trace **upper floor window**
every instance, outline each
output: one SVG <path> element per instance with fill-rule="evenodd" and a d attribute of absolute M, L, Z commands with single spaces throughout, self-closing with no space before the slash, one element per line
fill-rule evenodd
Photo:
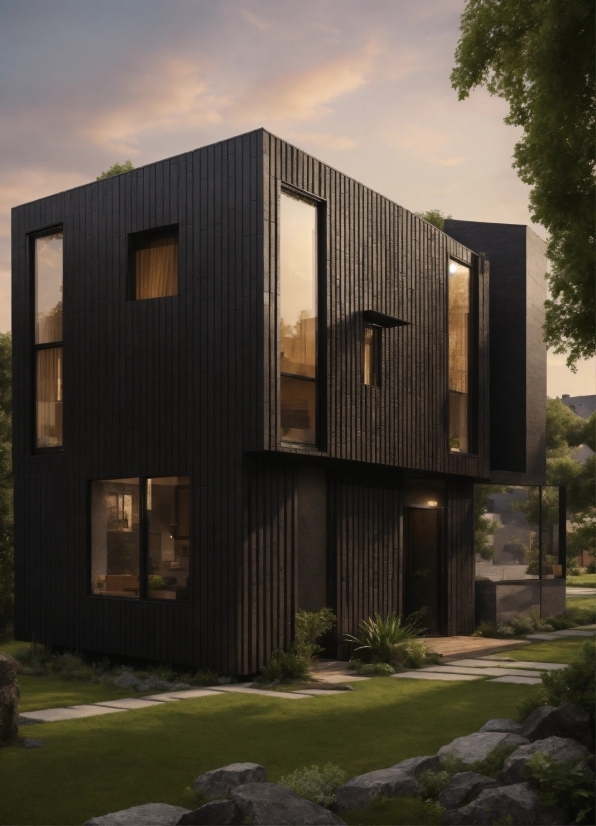
<path fill-rule="evenodd" d="M 286 441 L 310 444 L 316 444 L 317 357 L 317 274 L 318 264 L 317 205 L 282 191 L 280 209 L 280 389 L 281 439 Z"/>
<path fill-rule="evenodd" d="M 363 365 L 363 384 L 370 386 L 380 386 L 382 345 L 382 328 L 376 325 L 365 323 L 364 328 Z"/>
<path fill-rule="evenodd" d="M 132 237 L 133 295 L 136 300 L 156 298 L 178 295 L 178 230 L 176 226 L 137 234 Z"/>
<path fill-rule="evenodd" d="M 33 238 L 35 326 L 34 337 L 35 359 L 35 395 L 36 399 L 35 420 L 35 448 L 58 448 L 63 446 L 63 345 L 63 233 L 61 229 Z"/>
<path fill-rule="evenodd" d="M 470 452 L 470 319 L 471 295 L 471 271 L 469 267 L 450 259 L 448 284 L 449 304 L 448 332 L 449 338 L 449 443 L 451 452 Z"/>

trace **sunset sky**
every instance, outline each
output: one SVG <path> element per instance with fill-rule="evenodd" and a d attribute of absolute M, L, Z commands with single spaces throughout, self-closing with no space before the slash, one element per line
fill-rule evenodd
<path fill-rule="evenodd" d="M 458 102 L 449 80 L 464 0 L 94 0 L 0 0 L 0 330 L 10 329 L 10 210 L 13 206 L 94 180 L 101 171 L 130 157 L 136 167 L 262 126 L 413 211 L 437 208 L 460 219 L 530 224 L 527 189 L 512 169 L 512 150 L 520 132 L 503 124 L 507 104 L 478 89 L 466 102 Z M 564 367 L 565 357 L 549 355 L 549 395 L 596 393 L 593 360 L 583 363 L 575 376 Z M 533 227 L 543 239 L 543 228 Z"/>

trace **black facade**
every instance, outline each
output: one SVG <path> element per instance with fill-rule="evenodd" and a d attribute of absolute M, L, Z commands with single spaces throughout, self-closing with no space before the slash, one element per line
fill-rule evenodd
<path fill-rule="evenodd" d="M 266 662 L 272 650 L 290 644 L 295 610 L 331 606 L 338 612 L 337 654 L 345 654 L 342 638 L 373 612 L 404 611 L 412 592 L 407 563 L 417 542 L 432 542 L 436 552 L 435 632 L 469 634 L 474 628 L 473 481 L 488 480 L 492 469 L 519 472 L 517 445 L 503 467 L 493 464 L 490 439 L 506 439 L 495 423 L 489 433 L 489 401 L 508 389 L 489 358 L 489 273 L 486 259 L 401 207 L 265 131 L 257 131 L 15 208 L 13 215 L 14 463 L 15 481 L 16 636 L 60 646 L 250 674 Z M 91 593 L 89 490 L 96 479 L 189 476 L 191 511 L 189 600 L 128 599 Z M 282 186 L 317 199 L 319 219 L 318 437 L 316 447 L 280 441 L 279 314 L 279 202 Z M 32 238 L 54 227 L 62 227 L 64 238 L 63 339 L 63 448 L 35 450 Z M 470 370 L 470 452 L 452 452 L 448 436 L 448 319 L 447 268 L 451 256 L 472 272 Z M 178 294 L 136 302 L 130 292 L 130 250 L 139 233 L 175 226 L 178 240 Z M 383 353 L 379 387 L 362 383 L 363 331 L 366 318 L 389 319 L 382 332 Z M 502 264 L 491 256 L 491 283 Z"/>

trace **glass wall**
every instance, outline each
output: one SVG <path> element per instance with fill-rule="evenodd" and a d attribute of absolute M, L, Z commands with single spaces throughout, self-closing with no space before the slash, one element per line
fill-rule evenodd
<path fill-rule="evenodd" d="M 138 478 L 96 481 L 91 484 L 91 496 L 92 593 L 113 596 L 139 597 L 140 529 L 140 502 Z"/>
<path fill-rule="evenodd" d="M 189 599 L 189 545 L 190 523 L 189 478 L 185 476 L 146 479 L 146 494 L 148 529 L 148 577 L 147 586 L 149 599 Z"/>
<path fill-rule="evenodd" d="M 36 448 L 52 448 L 61 447 L 63 443 L 63 413 L 62 409 L 63 367 L 63 233 L 59 231 L 34 238 L 35 296 L 35 334 L 34 338 L 36 366 L 35 371 L 36 403 Z"/>
<path fill-rule="evenodd" d="M 559 545 L 560 515 L 559 487 L 519 486 L 475 485 L 475 529 L 476 579 L 498 581 L 557 578 L 563 576 L 564 567 Z"/>
<path fill-rule="evenodd" d="M 166 600 L 185 600 L 189 598 L 190 494 L 189 476 L 171 476 L 142 479 L 137 478 L 102 480 L 91 484 L 91 559 L 92 593 L 97 595 L 144 598 Z"/>
<path fill-rule="evenodd" d="M 317 206 L 306 201 L 282 192 L 280 207 L 280 392 L 281 438 L 285 441 L 316 444 L 317 319 Z"/>
<path fill-rule="evenodd" d="M 448 324 L 449 344 L 449 443 L 451 452 L 466 452 L 470 451 L 469 424 L 469 362 L 470 299 L 471 277 L 470 268 L 452 260 L 449 263 L 449 320 Z"/>

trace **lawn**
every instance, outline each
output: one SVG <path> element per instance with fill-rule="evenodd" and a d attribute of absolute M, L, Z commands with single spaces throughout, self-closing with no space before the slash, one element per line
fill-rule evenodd
<path fill-rule="evenodd" d="M 509 650 L 501 655 L 504 658 L 510 658 L 521 661 L 569 663 L 578 654 L 580 649 L 586 638 L 563 638 L 559 640 L 546 641 L 533 644 L 531 647 L 526 646 L 520 649 Z"/>
<path fill-rule="evenodd" d="M 0 748 L 0 775 L 4 785 L 0 801 L 0 824 L 81 824 L 90 817 L 152 801 L 193 806 L 184 790 L 199 773 L 234 761 L 254 761 L 264 765 L 272 782 L 297 768 L 330 761 L 344 768 L 350 776 L 392 765 L 408 757 L 432 753 L 455 737 L 473 732 L 491 717 L 515 717 L 518 703 L 532 691 L 532 687 L 486 682 L 443 683 L 378 678 L 357 683 L 355 692 L 295 701 L 254 696 L 227 695 L 186 701 L 109 716 L 28 726 L 21 731 L 22 736 L 42 738 L 46 747 L 34 751 L 15 746 Z"/>
<path fill-rule="evenodd" d="M 566 581 L 567 586 L 576 587 L 596 587 L 596 573 L 589 574 L 582 574 L 575 576 L 567 576 Z"/>

